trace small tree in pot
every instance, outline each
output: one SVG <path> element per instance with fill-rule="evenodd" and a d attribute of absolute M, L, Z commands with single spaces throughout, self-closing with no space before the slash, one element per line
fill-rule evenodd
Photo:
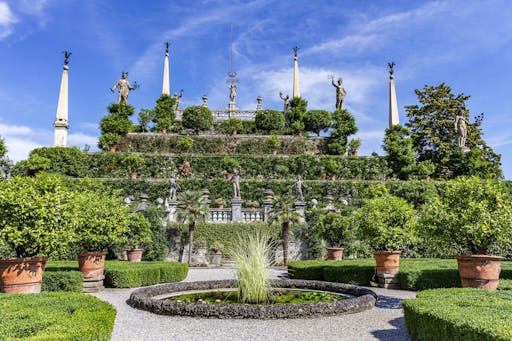
<path fill-rule="evenodd" d="M 417 238 L 417 215 L 413 206 L 403 199 L 385 193 L 384 195 L 365 201 L 364 205 L 354 213 L 354 220 L 357 227 L 360 238 L 367 241 L 373 250 L 377 265 L 377 274 L 396 274 L 399 270 L 399 259 L 401 250 L 413 244 Z"/>
<path fill-rule="evenodd" d="M 496 289 L 499 283 L 500 263 L 502 257 L 490 256 L 489 253 L 502 251 L 512 246 L 512 205 L 510 195 L 504 184 L 493 180 L 483 180 L 476 177 L 460 178 L 448 182 L 445 188 L 444 195 L 425 205 L 421 215 L 421 219 L 427 238 L 433 243 L 441 247 L 448 248 L 457 252 L 467 254 L 457 257 L 462 286 L 466 287 L 481 287 L 489 289 Z"/>
<path fill-rule="evenodd" d="M 332 212 L 323 212 L 315 223 L 312 228 L 312 232 L 315 233 L 327 243 L 327 258 L 330 260 L 341 260 L 343 256 L 343 244 L 348 235 L 353 228 L 353 219 L 351 215 L 352 209 L 347 207 L 342 213 Z"/>
<path fill-rule="evenodd" d="M 137 173 L 144 165 L 144 158 L 136 154 L 128 154 L 122 159 L 122 163 L 125 168 L 126 168 L 132 179 L 136 179 L 137 177 Z"/>
<path fill-rule="evenodd" d="M 142 254 L 144 250 L 143 245 L 152 241 L 152 236 L 151 225 L 148 219 L 144 215 L 137 213 L 131 213 L 129 219 L 129 225 L 130 229 L 129 242 L 128 246 L 127 255 L 128 261 L 135 262 L 140 262 L 142 259 Z"/>

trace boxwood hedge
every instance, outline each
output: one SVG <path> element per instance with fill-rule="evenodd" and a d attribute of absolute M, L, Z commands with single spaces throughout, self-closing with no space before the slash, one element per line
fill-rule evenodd
<path fill-rule="evenodd" d="M 512 340 L 512 291 L 499 291 L 494 292 L 480 289 L 460 288 L 452 288 L 450 289 L 440 289 L 428 290 L 418 293 L 416 299 L 410 299 L 402 301 L 406 327 L 413 340 L 473 340 L 477 341 L 494 340 Z"/>
<path fill-rule="evenodd" d="M 0 295 L 0 339 L 5 340 L 19 339 L 42 340 L 109 340 L 113 329 L 116 311 L 111 305 L 92 296 L 78 293 L 43 293 L 39 294 L 14 295 L 8 294 Z"/>
<path fill-rule="evenodd" d="M 41 291 L 48 292 L 64 291 L 71 292 L 82 292 L 83 288 L 83 277 L 82 273 L 78 271 L 71 270 L 69 271 L 45 271 L 44 274 L 42 284 Z"/>

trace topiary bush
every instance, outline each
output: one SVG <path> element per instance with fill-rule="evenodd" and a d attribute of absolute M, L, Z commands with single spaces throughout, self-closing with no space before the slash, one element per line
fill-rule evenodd
<path fill-rule="evenodd" d="M 107 261 L 105 264 L 105 278 L 104 283 L 106 287 L 117 288 L 129 288 L 145 286 L 163 283 L 176 282 L 184 280 L 188 273 L 188 267 L 185 263 L 169 262 L 143 262 Z"/>
<path fill-rule="evenodd" d="M 43 276 L 41 291 L 44 292 L 56 292 L 60 291 L 75 292 L 82 292 L 83 288 L 83 276 L 82 272 L 78 271 L 71 270 L 67 271 L 53 271 L 46 269 Z"/>
<path fill-rule="evenodd" d="M 491 340 L 512 340 L 512 291 L 492 291 L 468 288 L 442 289 L 429 290 L 418 293 L 415 299 L 402 300 L 406 327 L 413 340 L 472 340 L 476 341 Z"/>
<path fill-rule="evenodd" d="M 111 305 L 93 296 L 77 293 L 48 293 L 21 295 L 4 294 L 0 296 L 0 324 L 1 338 L 7 340 L 20 339 L 43 340 L 88 340 L 92 341 L 101 340 L 109 340 L 113 330 L 116 311 Z"/>
<path fill-rule="evenodd" d="M 183 127 L 191 129 L 197 129 L 202 131 L 211 129 L 213 126 L 213 116 L 211 112 L 207 107 L 201 106 L 191 106 L 184 109 L 182 116 L 182 121 Z"/>
<path fill-rule="evenodd" d="M 275 110 L 266 109 L 268 110 L 261 110 L 256 113 L 255 122 L 256 128 L 260 131 L 267 134 L 274 133 L 278 133 L 282 131 L 285 125 L 285 119 L 283 113 Z"/>

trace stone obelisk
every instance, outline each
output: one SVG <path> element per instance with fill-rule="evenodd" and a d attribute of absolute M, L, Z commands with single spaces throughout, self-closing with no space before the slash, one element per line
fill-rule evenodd
<path fill-rule="evenodd" d="M 56 117 L 54 124 L 54 147 L 67 147 L 67 137 L 69 125 L 68 124 L 68 68 L 69 58 L 72 52 L 64 51 L 64 55 L 65 57 L 59 95 Z"/>
<path fill-rule="evenodd" d="M 397 100 L 395 87 L 394 80 L 394 72 L 393 68 L 396 64 L 393 62 L 388 63 L 389 69 L 389 80 L 390 78 L 389 85 L 389 127 L 399 124 L 399 118 Z"/>
<path fill-rule="evenodd" d="M 164 60 L 164 61 L 163 81 L 162 86 L 162 94 L 170 95 L 170 87 L 169 66 L 169 43 L 167 42 L 165 43 L 166 49 Z"/>
<path fill-rule="evenodd" d="M 299 78 L 298 63 L 298 56 L 297 51 L 298 53 L 298 47 L 293 47 L 294 53 L 294 65 L 293 84 L 293 98 L 298 97 L 300 97 Z"/>

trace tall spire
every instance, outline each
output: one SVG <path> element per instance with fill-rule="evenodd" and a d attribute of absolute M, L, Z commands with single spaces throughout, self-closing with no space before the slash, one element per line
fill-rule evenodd
<path fill-rule="evenodd" d="M 67 143 L 67 134 L 69 126 L 68 123 L 68 69 L 69 58 L 72 52 L 63 51 L 65 57 L 61 81 L 60 91 L 59 96 L 56 117 L 54 124 L 54 146 L 66 147 Z"/>
<path fill-rule="evenodd" d="M 393 69 L 396 64 L 393 62 L 388 62 L 389 72 L 389 76 L 390 80 L 389 85 L 389 127 L 399 124 L 399 118 L 397 100 L 395 87 L 394 80 L 394 71 Z"/>
<path fill-rule="evenodd" d="M 299 79 L 298 62 L 298 47 L 293 47 L 294 53 L 294 66 L 293 85 L 293 97 L 300 97 Z"/>
<path fill-rule="evenodd" d="M 165 42 L 165 48 L 166 46 L 164 61 L 163 81 L 162 88 L 162 94 L 170 95 L 170 88 L 169 67 L 169 42 Z"/>

